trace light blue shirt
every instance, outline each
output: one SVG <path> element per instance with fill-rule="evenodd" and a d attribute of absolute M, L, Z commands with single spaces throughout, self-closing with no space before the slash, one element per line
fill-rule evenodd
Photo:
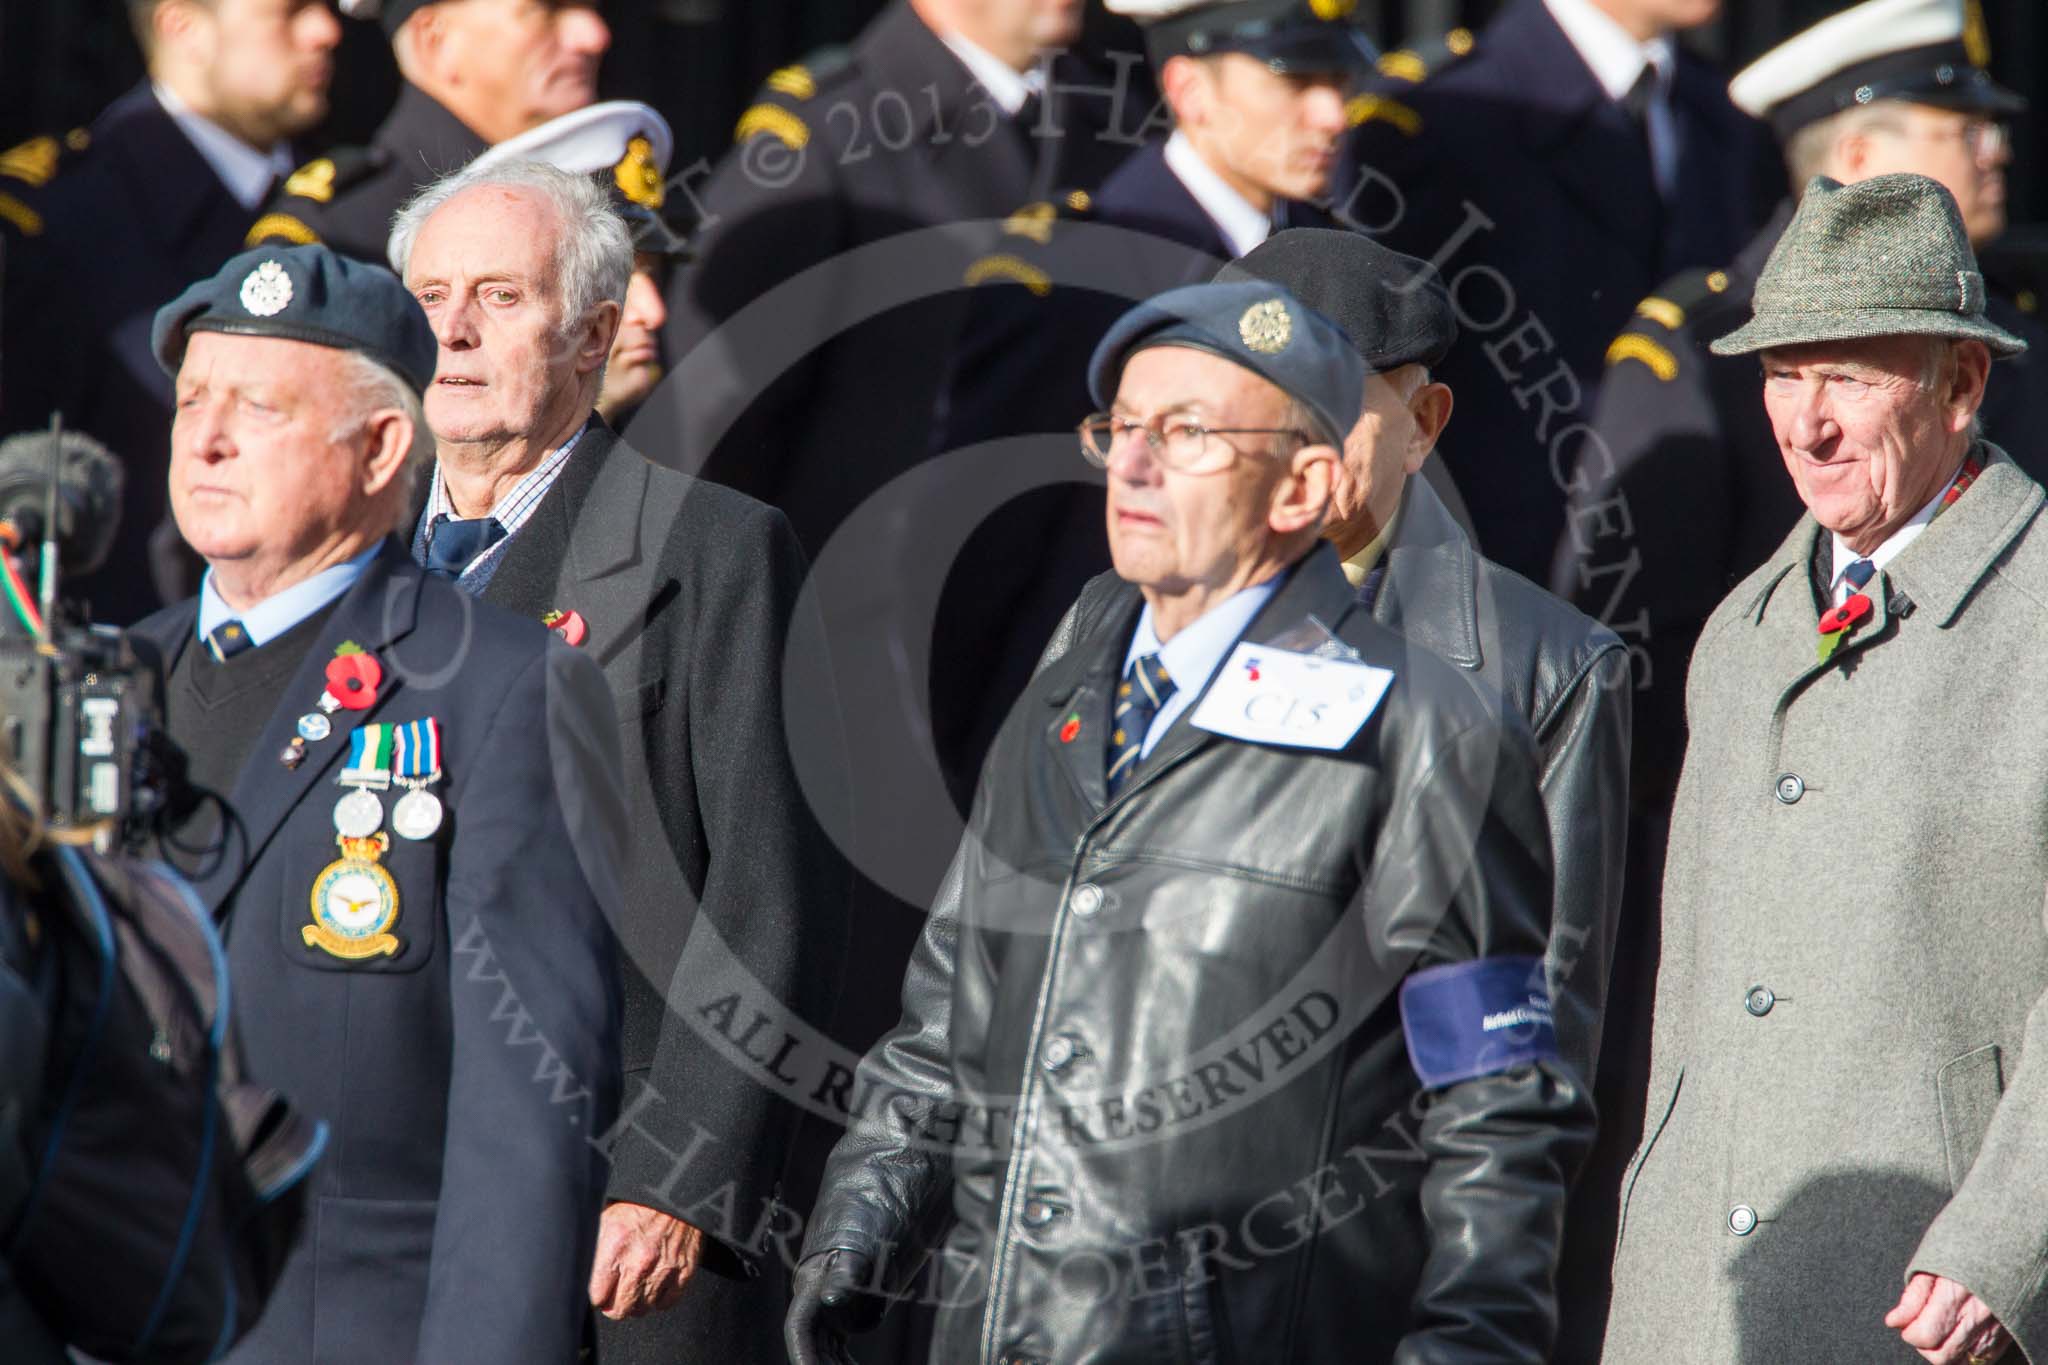
<path fill-rule="evenodd" d="M 346 562 L 329 567 L 239 613 L 228 606 L 215 588 L 213 571 L 209 569 L 203 579 L 197 623 L 198 636 L 203 642 L 214 629 L 230 621 L 239 621 L 254 647 L 259 647 L 284 634 L 345 593 L 355 583 L 381 548 L 381 542 Z"/>
<path fill-rule="evenodd" d="M 1171 642 L 1161 645 L 1156 634 L 1153 610 L 1149 602 L 1142 611 L 1122 668 L 1125 674 L 1136 659 L 1157 652 L 1176 688 L 1151 723 L 1141 746 L 1140 759 L 1148 756 L 1178 716 L 1198 698 L 1248 626 L 1278 588 L 1282 574 L 1264 582 L 1242 590 L 1218 604 L 1177 633 Z"/>

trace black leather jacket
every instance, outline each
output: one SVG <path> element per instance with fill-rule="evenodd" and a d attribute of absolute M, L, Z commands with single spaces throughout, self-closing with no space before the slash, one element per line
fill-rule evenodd
<path fill-rule="evenodd" d="M 1374 619 L 1471 674 L 1500 694 L 1504 705 L 1527 725 L 1536 744 L 1540 790 L 1553 838 L 1555 909 L 1547 964 L 1561 1054 L 1592 1084 L 1621 911 L 1629 794 L 1632 688 L 1627 651 L 1617 634 L 1520 575 L 1481 557 L 1427 478 L 1409 480 L 1373 608 Z"/>
<path fill-rule="evenodd" d="M 1338 753 L 1245 744 L 1193 729 L 1184 713 L 1114 801 L 1104 801 L 1103 731 L 1140 597 L 1112 578 L 1091 583 L 1062 632 L 1072 646 L 1037 675 L 996 740 L 969 828 L 904 980 L 904 1020 L 864 1060 L 856 1119 L 830 1161 L 804 1253 L 846 1247 L 900 1268 L 909 1248 L 938 1247 L 936 1362 L 1543 1361 L 1554 1330 L 1553 1269 L 1568 1181 L 1592 1132 L 1591 1102 L 1570 1067 L 1535 1059 L 1425 1090 L 1411 1062 L 1396 992 L 1420 970 L 1490 958 L 1533 964 L 1544 953 L 1550 913 L 1549 842 L 1529 738 L 1480 687 L 1368 618 L 1326 545 L 1297 565 L 1244 637 L 1267 643 L 1315 620 L 1395 679 L 1373 716 Z"/>

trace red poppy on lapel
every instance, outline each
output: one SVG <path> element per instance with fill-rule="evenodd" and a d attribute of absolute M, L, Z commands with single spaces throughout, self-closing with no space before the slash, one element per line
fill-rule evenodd
<path fill-rule="evenodd" d="M 1862 593 L 1854 593 L 1838 607 L 1831 607 L 1820 616 L 1818 627 L 1821 639 L 1818 649 L 1819 660 L 1824 663 L 1858 625 L 1872 615 L 1873 605 L 1869 597 Z"/>
<path fill-rule="evenodd" d="M 361 652 L 339 654 L 326 665 L 325 676 L 327 693 L 343 708 L 361 711 L 373 707 L 382 677 L 381 666 L 373 655 Z"/>

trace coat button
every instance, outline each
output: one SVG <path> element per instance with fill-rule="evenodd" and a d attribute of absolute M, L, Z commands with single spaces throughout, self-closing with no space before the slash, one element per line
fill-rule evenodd
<path fill-rule="evenodd" d="M 1057 1072 L 1069 1064 L 1077 1054 L 1077 1047 L 1070 1037 L 1062 1035 L 1053 1038 L 1043 1048 L 1041 1057 L 1044 1068 L 1049 1072 Z"/>
<path fill-rule="evenodd" d="M 1778 778 L 1775 789 L 1776 798 L 1782 803 L 1789 805 L 1799 801 L 1806 789 L 1803 779 L 1795 773 L 1785 773 Z"/>
<path fill-rule="evenodd" d="M 1754 1016 L 1761 1018 L 1771 1011 L 1776 1001 L 1775 993 L 1766 986 L 1756 985 L 1749 990 L 1745 998 L 1745 1009 Z"/>
<path fill-rule="evenodd" d="M 1070 898 L 1070 905 L 1075 914 L 1085 918 L 1094 915 L 1101 908 L 1103 893 L 1099 887 L 1091 883 L 1083 883 L 1074 889 Z"/>
<path fill-rule="evenodd" d="M 1738 1205 L 1731 1210 L 1728 1216 L 1728 1225 L 1731 1232 L 1738 1236 L 1747 1236 L 1754 1230 L 1758 1222 L 1757 1214 L 1752 1207 L 1745 1205 Z"/>
<path fill-rule="evenodd" d="M 1042 1228 L 1054 1221 L 1059 1212 L 1056 1206 L 1044 1200 L 1033 1199 L 1026 1202 L 1022 1214 L 1022 1222 L 1029 1228 Z"/>

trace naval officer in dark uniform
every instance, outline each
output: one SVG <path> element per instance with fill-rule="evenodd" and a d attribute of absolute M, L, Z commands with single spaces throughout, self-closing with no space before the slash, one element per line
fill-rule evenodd
<path fill-rule="evenodd" d="M 96 437 L 121 458 L 126 474 L 119 532 L 105 568 L 68 582 L 101 621 L 125 626 L 196 589 L 196 574 L 171 537 L 150 573 L 152 535 L 168 527 L 165 479 L 172 388 L 148 350 L 150 321 L 156 310 L 236 251 L 268 192 L 294 165 L 289 141 L 324 117 L 339 25 L 325 3 L 268 4 L 250 0 L 146 0 L 129 6 L 149 78 L 105 109 L 90 127 L 31 140 L 0 155 L 0 231 L 6 238 L 0 269 L 0 436 L 45 424 L 60 409 L 68 427 Z"/>
<path fill-rule="evenodd" d="M 618 1111 L 620 995 L 609 913 L 616 907 L 623 818 L 616 720 L 598 667 L 533 623 L 474 600 L 418 569 L 390 533 L 410 512 L 410 483 L 431 449 L 419 397 L 434 375 L 437 347 L 424 315 L 390 273 L 315 246 L 245 251 L 158 313 L 152 347 L 177 384 L 170 491 L 180 530 L 211 566 L 199 597 L 150 617 L 135 632 L 166 668 L 166 729 L 186 753 L 197 800 L 182 808 L 167 847 L 222 922 L 249 1066 L 327 1122 L 333 1136 L 313 1183 L 306 1229 L 258 1326 L 228 1358 L 238 1365 L 355 1365 L 366 1360 L 559 1364 L 576 1358 L 604 1179 L 603 1143 Z"/>
<path fill-rule="evenodd" d="M 1419 84 L 1389 75 L 1358 101 L 1341 201 L 1351 216 L 1394 248 L 1439 266 L 1471 340 L 1440 375 L 1459 393 L 1460 421 L 1440 454 L 1461 495 L 1481 553 L 1535 581 L 1547 581 L 1569 491 L 1562 484 L 1592 415 L 1605 349 L 1637 300 L 1677 268 L 1727 260 L 1768 212 L 1769 138 L 1730 105 L 1722 76 L 1679 44 L 1677 30 L 1711 20 L 1719 0 L 1509 0 L 1455 60 L 1431 70 Z M 1421 64 L 1389 63 L 1405 76 Z"/>
<path fill-rule="evenodd" d="M 393 214 L 418 188 L 462 166 L 487 147 L 594 101 L 599 63 L 611 41 L 595 0 L 555 0 L 544 8 L 497 0 L 361 0 L 346 7 L 356 17 L 377 17 L 389 36 L 403 82 L 395 105 L 367 147 L 337 149 L 298 168 L 247 235 L 247 244 L 323 242 L 346 254 L 381 264 Z M 538 18 L 520 11 L 545 8 Z"/>

